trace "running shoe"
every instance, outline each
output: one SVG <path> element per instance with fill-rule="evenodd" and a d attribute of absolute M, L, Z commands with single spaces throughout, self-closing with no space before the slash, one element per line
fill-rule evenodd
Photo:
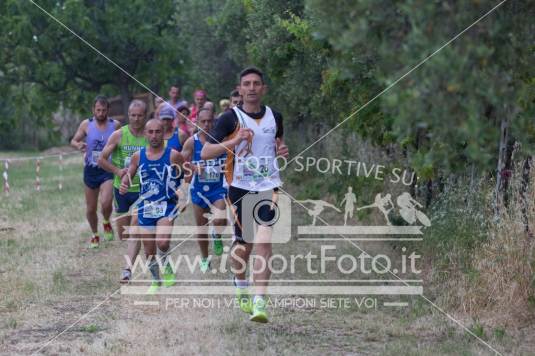
<path fill-rule="evenodd" d="M 131 270 L 127 268 L 126 268 L 122 270 L 120 283 L 122 284 L 126 284 L 130 282 L 131 278 Z"/>
<path fill-rule="evenodd" d="M 202 273 L 206 273 L 210 268 L 210 262 L 208 258 L 204 259 L 201 259 L 200 264 L 200 270 Z"/>
<path fill-rule="evenodd" d="M 169 264 L 170 263 L 166 264 L 165 269 L 162 275 L 163 279 L 163 285 L 166 287 L 170 287 L 176 284 L 176 278 L 175 274 L 172 269 L 171 265 Z"/>
<path fill-rule="evenodd" d="M 236 288 L 236 298 L 238 302 L 240 309 L 244 312 L 251 315 L 253 307 L 251 298 L 246 288 Z"/>
<path fill-rule="evenodd" d="M 104 236 L 107 241 L 111 241 L 114 240 L 114 235 L 112 227 L 110 223 L 109 222 L 103 224 L 104 232 Z"/>
<path fill-rule="evenodd" d="M 252 321 L 263 323 L 267 323 L 268 319 L 266 311 L 266 303 L 264 299 L 262 298 L 256 298 L 256 299 L 253 306 L 252 314 L 250 318 L 251 322 Z"/>
<path fill-rule="evenodd" d="M 158 291 L 160 287 L 160 282 L 155 280 L 153 280 L 150 287 L 149 288 L 147 292 L 147 294 L 152 295 L 156 294 Z"/>
<path fill-rule="evenodd" d="M 212 236 L 214 253 L 217 256 L 221 256 L 223 252 L 223 244 L 221 238 L 221 236 L 214 233 L 216 232 L 212 231 L 211 238 Z"/>
<path fill-rule="evenodd" d="M 99 245 L 100 241 L 99 236 L 93 236 L 91 239 L 90 244 L 90 248 L 95 249 L 99 247 Z"/>

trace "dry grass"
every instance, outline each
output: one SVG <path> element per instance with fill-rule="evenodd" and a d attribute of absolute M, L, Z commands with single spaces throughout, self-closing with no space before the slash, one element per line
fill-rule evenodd
<path fill-rule="evenodd" d="M 525 209 L 532 230 L 535 222 L 535 193 L 534 189 L 535 173 L 530 178 L 532 183 L 526 194 L 525 201 L 522 195 L 520 177 L 513 177 L 512 181 L 510 198 L 508 209 L 502 209 L 499 218 L 489 225 L 488 234 L 488 241 L 474 252 L 473 267 L 476 272 L 476 277 L 465 281 L 466 293 L 462 301 L 466 309 L 470 314 L 487 319 L 490 324 L 513 326 L 532 324 L 535 319 L 535 277 L 534 273 L 535 263 L 534 255 L 535 249 L 535 239 L 526 232 L 522 211 Z"/>
<path fill-rule="evenodd" d="M 296 308 L 291 307 L 270 309 L 271 322 L 266 325 L 251 324 L 239 310 L 231 308 L 205 309 L 199 308 L 165 309 L 165 297 L 151 297 L 161 302 L 159 307 L 133 305 L 135 300 L 147 299 L 115 294 L 91 313 L 87 313 L 111 295 L 119 286 L 117 282 L 125 246 L 118 242 L 106 243 L 97 252 L 87 248 L 89 230 L 85 221 L 81 177 L 80 158 L 67 161 L 64 191 L 57 191 L 54 178 L 45 176 L 43 189 L 39 194 L 33 191 L 32 167 L 17 166 L 12 169 L 13 188 L 11 198 L 0 200 L 0 333 L 0 354 L 27 354 L 37 351 L 46 342 L 86 315 L 78 324 L 44 348 L 40 353 L 50 355 L 64 354 L 131 355 L 162 354 L 246 354 L 285 355 L 304 354 L 386 355 L 488 354 L 488 350 L 454 325 L 447 323 L 443 315 L 435 312 L 418 297 L 404 298 L 411 303 L 409 308 L 395 310 L 379 306 L 379 310 L 364 310 L 352 305 L 350 309 Z M 524 354 L 526 342 L 520 335 L 510 342 L 490 335 L 489 342 L 507 353 Z M 293 242 L 289 244 L 275 246 L 275 252 L 305 254 L 318 248 L 314 243 Z M 391 246 L 374 243 L 367 243 L 360 246 L 371 253 L 391 253 Z M 198 253 L 197 244 L 188 242 L 179 248 L 180 252 L 192 256 Z M 339 243 L 340 252 L 356 254 L 354 247 L 345 243 Z M 179 271 L 178 278 L 192 278 L 188 271 Z M 340 278 L 335 271 L 328 271 L 327 278 Z M 298 270 L 300 278 L 309 278 L 303 270 Z M 190 209 L 184 219 L 192 222 Z M 387 299 L 379 297 L 379 303 Z M 204 278 L 199 274 L 193 277 Z M 229 278 L 225 275 L 216 278 Z"/>

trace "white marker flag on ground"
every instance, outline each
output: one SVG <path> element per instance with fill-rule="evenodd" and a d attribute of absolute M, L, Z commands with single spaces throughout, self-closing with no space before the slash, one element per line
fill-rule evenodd
<path fill-rule="evenodd" d="M 35 173 L 36 171 L 35 187 L 36 191 L 40 191 L 41 189 L 40 171 L 40 159 L 37 159 L 36 162 L 36 168 Z"/>
<path fill-rule="evenodd" d="M 63 156 L 61 153 L 59 156 L 59 178 L 58 189 L 61 190 L 62 190 L 63 186 Z"/>
<path fill-rule="evenodd" d="M 8 179 L 8 173 L 9 165 L 8 161 L 5 161 L 4 164 L 4 170 L 3 174 L 4 184 L 4 193 L 9 196 L 9 188 L 10 190 Z"/>

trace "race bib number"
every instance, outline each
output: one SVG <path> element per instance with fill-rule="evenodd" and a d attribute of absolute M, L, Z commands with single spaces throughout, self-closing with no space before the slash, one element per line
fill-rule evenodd
<path fill-rule="evenodd" d="M 99 159 L 102 152 L 103 151 L 98 151 L 94 150 L 92 151 L 91 162 L 96 165 L 97 164 Z"/>
<path fill-rule="evenodd" d="M 251 157 L 247 158 L 240 158 L 237 163 L 237 175 L 241 180 L 246 181 L 260 181 L 266 178 L 270 177 L 273 170 L 273 159 L 269 157 L 258 158 L 256 157 Z"/>
<path fill-rule="evenodd" d="M 219 182 L 221 173 L 221 167 L 218 165 L 208 165 L 203 167 L 202 168 L 201 172 L 198 177 L 200 183 L 214 183 Z"/>
<path fill-rule="evenodd" d="M 143 217 L 146 218 L 159 218 L 164 216 L 167 208 L 167 202 L 163 201 L 164 202 L 150 202 L 146 201 L 144 202 L 143 211 Z"/>

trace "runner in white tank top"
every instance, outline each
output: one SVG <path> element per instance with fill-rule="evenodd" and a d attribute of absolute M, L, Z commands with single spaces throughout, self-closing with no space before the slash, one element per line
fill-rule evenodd
<path fill-rule="evenodd" d="M 238 188 L 253 191 L 264 191 L 279 187 L 281 184 L 279 172 L 276 163 L 276 137 L 277 125 L 272 110 L 266 105 L 264 117 L 257 122 L 238 107 L 234 107 L 233 109 L 239 119 L 240 127 L 250 129 L 253 134 L 252 142 L 247 141 L 243 141 L 235 147 L 235 163 L 231 185 Z"/>
<path fill-rule="evenodd" d="M 276 199 L 275 191 L 282 184 L 275 161 L 276 156 L 288 157 L 288 149 L 282 139 L 283 133 L 282 116 L 268 107 L 260 104 L 265 91 L 265 86 L 262 72 L 255 68 L 247 68 L 239 74 L 240 92 L 243 98 L 243 105 L 235 108 L 220 116 L 208 142 L 204 146 L 201 153 L 201 159 L 212 159 L 226 152 L 228 154 L 225 168 L 229 189 L 228 195 L 230 202 L 234 205 L 235 231 L 235 239 L 231 252 L 231 262 L 232 270 L 235 275 L 234 282 L 237 288 L 236 293 L 240 307 L 245 312 L 251 314 L 250 321 L 267 322 L 266 303 L 264 298 L 271 273 L 268 268 L 263 268 L 263 262 L 267 262 L 271 256 L 271 241 L 274 212 L 269 203 L 256 210 L 249 204 L 242 203 L 268 196 L 267 200 Z M 256 256 L 253 275 L 255 296 L 253 302 L 249 296 L 246 269 L 247 263 L 254 244 Z M 255 221 L 259 226 L 255 234 Z"/>

